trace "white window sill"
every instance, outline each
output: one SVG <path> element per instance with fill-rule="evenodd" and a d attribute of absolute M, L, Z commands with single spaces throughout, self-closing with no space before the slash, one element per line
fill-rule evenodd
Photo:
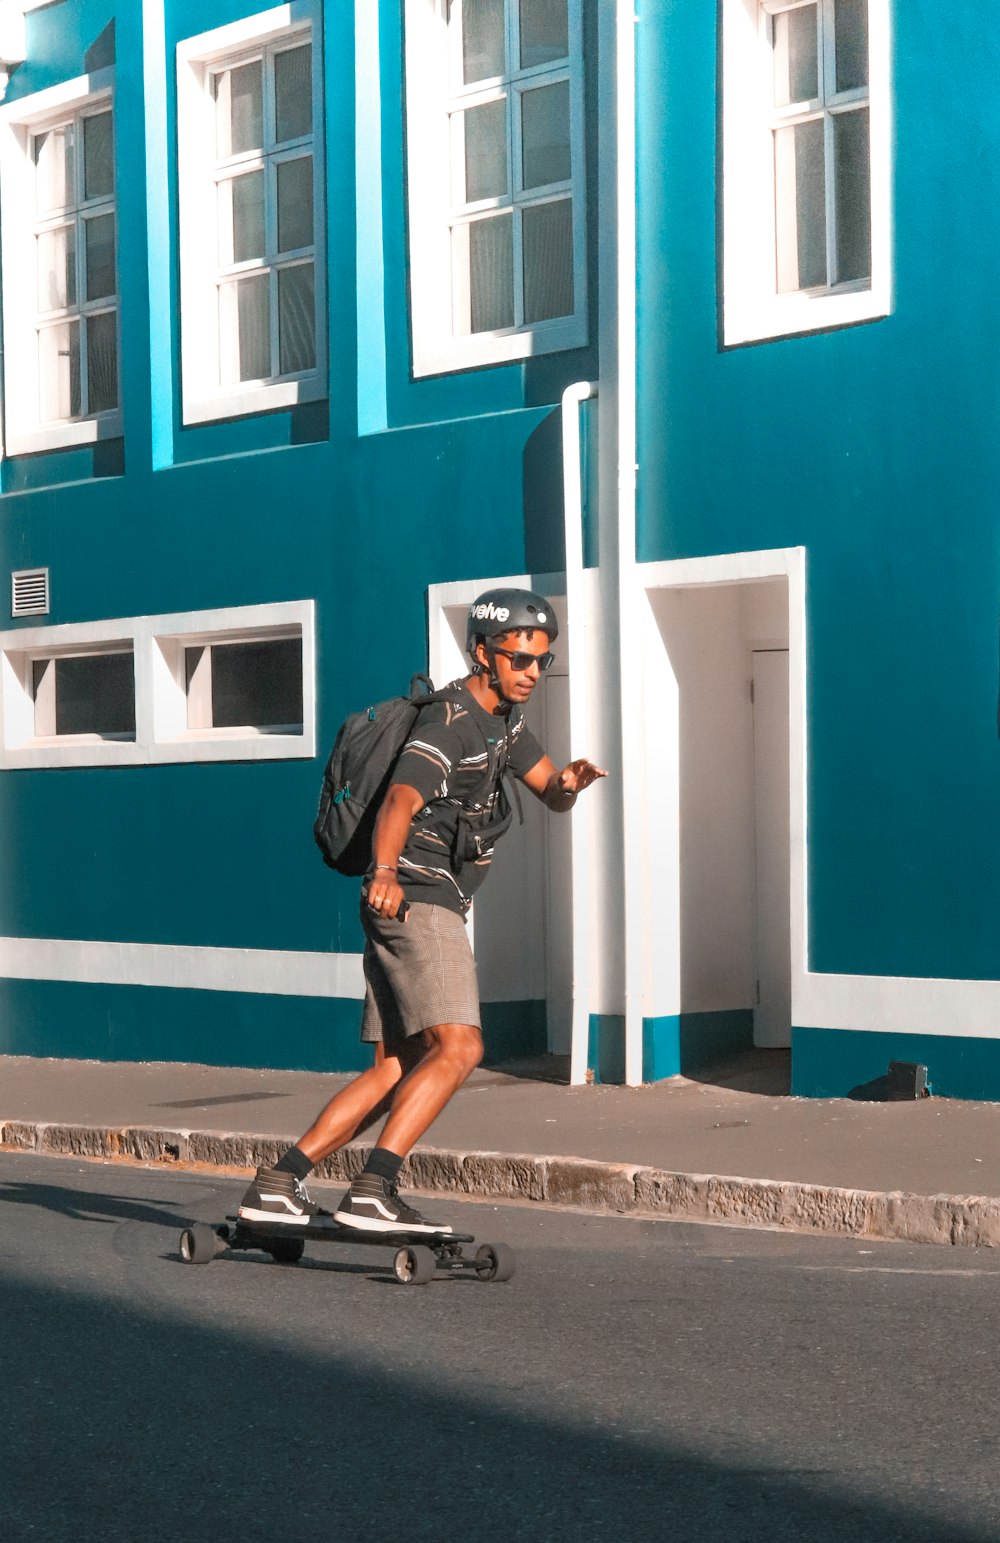
<path fill-rule="evenodd" d="M 4 448 L 7 457 L 82 447 L 108 439 L 120 438 L 123 434 L 123 413 L 119 410 L 95 418 L 67 421 L 27 428 L 20 428 L 8 425 Z"/>
<path fill-rule="evenodd" d="M 328 394 L 326 379 L 318 375 L 308 378 L 254 386 L 184 400 L 183 423 L 188 426 L 220 421 L 266 412 L 292 408 L 302 403 L 324 400 Z"/>
<path fill-rule="evenodd" d="M 0 753 L 0 770 L 112 766 L 128 766 L 204 762 L 310 759 L 315 755 L 314 737 L 309 735 L 263 735 L 248 737 L 238 735 L 231 738 L 187 738 L 182 741 L 147 744 L 106 740 L 93 736 L 72 736 L 58 742 L 50 738 L 7 749 Z"/>
<path fill-rule="evenodd" d="M 584 316 L 575 316 L 528 329 L 490 333 L 473 334 L 463 338 L 452 337 L 437 346 L 414 339 L 413 373 L 416 378 L 521 361 L 555 352 L 584 347 L 587 342 L 587 326 Z"/>
<path fill-rule="evenodd" d="M 816 295 L 793 294 L 754 299 L 750 297 L 724 305 L 724 343 L 726 347 L 821 331 L 884 318 L 891 310 L 888 288 L 881 287 Z"/>

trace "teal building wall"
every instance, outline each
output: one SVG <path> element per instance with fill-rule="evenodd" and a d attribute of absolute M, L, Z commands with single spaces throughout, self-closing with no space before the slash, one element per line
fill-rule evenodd
<path fill-rule="evenodd" d="M 639 558 L 647 560 L 804 545 L 807 549 L 810 965 L 817 972 L 1000 979 L 1000 753 L 997 737 L 1000 441 L 996 434 L 1000 387 L 993 343 L 1000 318 L 992 248 L 970 235 L 1000 194 L 1000 124 L 989 88 L 996 52 L 982 46 L 982 13 L 962 7 L 939 29 L 939 12 L 926 0 L 894 4 L 892 66 L 894 133 L 894 305 L 890 317 L 848 328 L 725 350 L 718 345 L 717 48 L 714 7 L 654 0 L 642 10 L 638 56 L 638 320 Z M 952 104 L 946 125 L 927 107 L 932 80 Z"/>
<path fill-rule="evenodd" d="M 27 16 L 28 58 L 11 79 L 8 101 L 114 63 L 124 438 L 92 448 L 6 459 L 0 470 L 1 571 L 38 565 L 51 569 L 51 624 L 302 599 L 316 600 L 319 758 L 312 760 L 6 771 L 0 781 L 4 858 L 0 892 L 0 935 L 258 949 L 361 952 L 356 885 L 325 870 L 310 837 L 324 757 L 342 716 L 359 705 L 405 689 L 413 671 L 426 668 L 426 586 L 485 572 L 554 571 L 563 565 L 559 397 L 567 382 L 598 373 L 597 347 L 418 383 L 410 378 L 406 281 L 401 6 L 380 5 L 378 37 L 369 40 L 361 110 L 355 95 L 355 6 L 345 0 L 323 6 L 329 401 L 193 428 L 181 424 L 175 47 L 181 40 L 262 10 L 250 0 L 67 0 Z M 12 980 L 4 986 L 0 1052 L 350 1069 L 357 1061 L 358 1002 Z M 487 1043 L 500 1052 L 545 1048 L 538 1003 L 488 1004 Z"/>
<path fill-rule="evenodd" d="M 808 962 L 816 973 L 1000 980 L 1000 748 L 997 737 L 1000 441 L 996 433 L 1000 388 L 994 343 L 1000 317 L 993 245 L 976 234 L 992 224 L 1000 190 L 1000 122 L 992 89 L 998 33 L 979 6 L 953 8 L 946 29 L 930 0 L 891 4 L 893 304 L 888 318 L 840 329 L 727 349 L 720 345 L 721 158 L 716 7 L 675 0 L 649 0 L 637 25 L 638 247 L 638 556 L 642 561 L 804 545 L 807 554 Z M 856 1061 L 867 1041 L 866 1068 L 885 1055 L 875 1036 L 846 1034 L 814 1042 L 805 1031 L 792 1040 L 796 1092 L 845 1093 L 858 1079 Z M 903 1033 L 884 1035 L 906 1059 Z M 934 98 L 950 103 L 944 116 L 929 106 Z"/>

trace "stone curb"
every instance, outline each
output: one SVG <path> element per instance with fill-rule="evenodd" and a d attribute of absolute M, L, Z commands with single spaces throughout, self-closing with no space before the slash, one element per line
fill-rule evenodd
<path fill-rule="evenodd" d="M 976 1247 L 1000 1246 L 1000 1198 L 867 1191 L 789 1181 L 681 1173 L 628 1164 L 570 1157 L 423 1148 L 413 1153 L 407 1163 L 408 1182 L 416 1189 L 492 1200 L 519 1199 L 626 1214 L 773 1227 L 835 1235 Z M 115 1128 L 8 1121 L 0 1123 L 0 1147 L 43 1154 L 213 1166 L 251 1170 L 275 1162 L 289 1138 L 130 1126 Z M 316 1171 L 317 1178 L 345 1182 L 359 1171 L 370 1147 L 354 1142 L 325 1161 Z"/>

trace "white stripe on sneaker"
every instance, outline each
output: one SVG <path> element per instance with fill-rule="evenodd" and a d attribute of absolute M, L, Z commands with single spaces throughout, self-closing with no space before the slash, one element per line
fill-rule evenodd
<path fill-rule="evenodd" d="M 356 1213 L 337 1210 L 333 1219 L 342 1225 L 360 1230 L 382 1233 L 414 1233 L 447 1234 L 453 1232 L 451 1226 L 427 1223 L 416 1224 L 406 1223 L 399 1219 L 385 1220 Z"/>
<path fill-rule="evenodd" d="M 238 1218 L 242 1220 L 257 1221 L 282 1225 L 297 1225 L 304 1226 L 309 1223 L 310 1218 L 306 1213 L 294 1214 L 283 1214 L 278 1212 L 251 1207 L 241 1206 L 238 1210 Z"/>
<path fill-rule="evenodd" d="M 272 1201 L 284 1205 L 293 1215 L 299 1215 L 304 1214 L 304 1207 L 296 1207 L 293 1201 L 289 1199 L 287 1195 L 281 1194 L 269 1193 L 261 1191 L 260 1196 L 262 1201 Z"/>

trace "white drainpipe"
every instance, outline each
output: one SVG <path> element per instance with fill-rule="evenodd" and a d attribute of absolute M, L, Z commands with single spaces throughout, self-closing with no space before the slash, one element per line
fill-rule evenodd
<path fill-rule="evenodd" d="M 580 381 L 567 387 L 562 394 L 562 428 L 570 745 L 571 758 L 593 755 L 589 710 L 591 698 L 589 628 L 584 577 L 583 522 L 583 490 L 581 457 L 580 404 L 598 394 L 598 385 Z M 586 1082 L 590 1007 L 588 892 L 592 847 L 585 805 L 579 805 L 571 818 L 572 1015 L 570 1083 L 579 1084 Z"/>
<path fill-rule="evenodd" d="M 640 606 L 643 600 L 636 561 L 636 202 L 636 142 L 635 29 L 638 21 L 633 0 L 618 0 L 616 52 L 617 111 L 618 347 L 618 502 L 619 622 L 621 655 L 622 797 L 623 823 L 625 1082 L 634 1086 L 642 1082 L 644 937 L 643 852 L 644 847 L 642 753 L 642 684 Z"/>

